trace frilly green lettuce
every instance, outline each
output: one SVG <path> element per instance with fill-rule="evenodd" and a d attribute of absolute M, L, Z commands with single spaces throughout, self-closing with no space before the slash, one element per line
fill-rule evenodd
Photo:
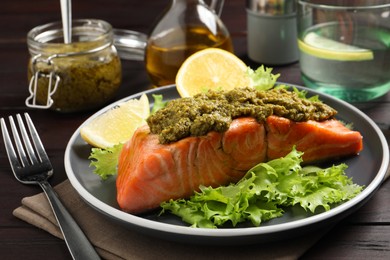
<path fill-rule="evenodd" d="M 104 149 L 98 148 L 92 148 L 91 153 L 88 159 L 92 160 L 91 161 L 90 166 L 94 168 L 93 172 L 98 175 L 104 180 L 113 175 L 117 175 L 117 168 L 119 155 L 121 150 L 122 150 L 123 144 L 118 144 L 112 147 Z"/>
<path fill-rule="evenodd" d="M 254 226 L 258 226 L 263 222 L 283 215 L 285 207 L 298 205 L 307 211 L 314 213 L 319 206 L 328 211 L 332 204 L 340 203 L 348 200 L 360 193 L 363 187 L 355 184 L 345 173 L 346 165 L 342 164 L 323 169 L 315 166 L 301 166 L 303 152 L 298 151 L 294 148 L 287 156 L 264 163 L 260 163 L 248 171 L 246 175 L 238 183 L 215 188 L 202 186 L 190 199 L 171 200 L 161 204 L 162 209 L 161 213 L 170 212 L 182 218 L 182 220 L 190 224 L 194 227 L 207 228 L 216 228 L 225 224 L 235 226 L 239 223 L 250 221 Z"/>
<path fill-rule="evenodd" d="M 272 74 L 272 68 L 267 68 L 262 65 L 263 66 L 261 66 L 255 70 L 254 70 L 249 67 L 247 69 L 247 74 L 252 82 L 252 86 L 259 91 L 266 90 L 273 88 L 275 84 L 277 79 L 279 78 L 280 74 Z"/>

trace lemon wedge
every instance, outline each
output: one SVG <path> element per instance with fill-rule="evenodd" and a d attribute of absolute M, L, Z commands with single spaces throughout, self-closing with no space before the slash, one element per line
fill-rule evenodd
<path fill-rule="evenodd" d="M 150 113 L 149 101 L 146 95 L 144 94 L 138 99 L 132 99 L 118 105 L 93 119 L 80 129 L 80 134 L 84 141 L 95 147 L 104 148 L 108 148 L 120 143 L 124 143 L 131 138 L 135 130 L 142 125 L 146 124 L 146 120 Z"/>
<path fill-rule="evenodd" d="M 303 41 L 298 40 L 298 45 L 300 50 L 310 55 L 324 59 L 344 61 L 353 61 L 372 60 L 374 57 L 372 50 L 361 48 L 351 45 L 346 44 L 332 40 L 328 38 L 323 37 L 313 32 L 309 32 L 304 38 Z"/>
<path fill-rule="evenodd" d="M 193 54 L 186 59 L 180 67 L 176 76 L 176 88 L 181 97 L 191 97 L 199 93 L 206 92 L 210 89 L 215 90 L 230 90 L 236 87 L 242 87 L 251 86 L 251 82 L 246 73 L 247 69 L 247 65 L 240 59 L 232 53 L 218 48 L 207 48 Z"/>

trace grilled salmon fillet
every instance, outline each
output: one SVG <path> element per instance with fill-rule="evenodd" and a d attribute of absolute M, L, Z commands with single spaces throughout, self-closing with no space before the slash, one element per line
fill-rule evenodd
<path fill-rule="evenodd" d="M 271 115 L 264 123 L 257 122 L 254 118 L 246 117 L 234 119 L 228 130 L 222 133 L 213 131 L 204 136 L 188 137 L 169 144 L 160 144 L 158 135 L 150 133 L 150 128 L 146 125 L 137 129 L 132 138 L 124 145 L 119 158 L 117 182 L 117 201 L 122 210 L 135 214 L 144 212 L 158 207 L 161 203 L 170 199 L 186 198 L 198 191 L 200 185 L 215 187 L 239 181 L 247 171 L 258 163 L 283 156 L 289 153 L 295 144 L 298 151 L 304 152 L 303 158 L 305 162 L 321 161 L 337 157 L 341 157 L 358 154 L 363 149 L 362 137 L 359 132 L 348 129 L 339 121 L 332 119 L 321 122 L 312 121 L 300 122 L 294 122 L 285 118 Z"/>
<path fill-rule="evenodd" d="M 282 157 L 289 153 L 294 145 L 298 151 L 304 152 L 303 159 L 306 163 L 323 161 L 331 159 L 344 157 L 350 155 L 358 154 L 363 148 L 363 143 L 361 134 L 356 131 L 352 131 L 339 121 L 335 119 L 330 119 L 325 121 L 319 122 L 311 120 L 304 122 L 295 122 L 282 117 L 271 116 L 266 119 L 267 137 L 267 159 L 274 159 Z"/>

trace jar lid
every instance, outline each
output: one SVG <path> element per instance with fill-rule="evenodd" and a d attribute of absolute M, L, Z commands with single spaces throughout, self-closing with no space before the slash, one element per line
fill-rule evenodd
<path fill-rule="evenodd" d="M 114 35 L 114 45 L 116 48 L 121 59 L 130 60 L 144 60 L 145 49 L 147 42 L 147 35 L 139 32 L 129 30 L 119 29 L 113 29 Z"/>

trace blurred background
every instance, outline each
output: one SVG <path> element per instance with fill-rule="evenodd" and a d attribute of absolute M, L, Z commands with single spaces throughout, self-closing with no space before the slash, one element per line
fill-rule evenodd
<path fill-rule="evenodd" d="M 0 83 L 1 93 L 0 104 L 3 98 L 16 98 L 12 93 L 23 91 L 28 96 L 27 65 L 29 54 L 27 48 L 26 36 L 29 30 L 37 26 L 52 22 L 61 20 L 60 1 L 46 0 L 35 1 L 23 0 L 3 0 L 1 4 L 0 17 L 0 46 L 3 50 L 0 65 Z M 148 8 L 148 1 L 142 0 L 113 0 L 109 1 L 97 0 L 78 0 L 72 2 L 72 19 L 91 18 L 106 20 L 115 28 L 136 31 L 148 34 L 150 30 L 161 14 L 169 5 L 171 1 L 157 1 L 153 4 L 154 8 Z M 255 68 L 259 65 L 248 59 L 246 48 L 247 44 L 246 33 L 246 2 L 241 0 L 226 0 L 221 18 L 232 36 L 235 54 L 245 61 L 248 65 Z M 123 70 L 123 82 L 117 97 L 123 97 L 141 91 L 145 89 L 144 83 L 147 75 L 142 61 L 127 61 L 122 62 Z M 296 84 L 302 84 L 297 72 L 293 78 L 289 77 L 289 83 Z M 24 100 L 15 100 L 15 104 L 24 106 Z M 283 66 L 273 68 L 275 73 L 283 70 Z M 26 78 L 20 77 L 22 71 L 26 73 Z M 8 70 L 17 67 L 19 71 Z M 298 70 L 299 66 L 294 66 L 294 70 Z M 236 17 L 233 19 L 228 19 L 224 17 Z M 284 78 L 282 73 L 280 80 Z M 13 62 L 13 66 L 8 65 Z"/>

